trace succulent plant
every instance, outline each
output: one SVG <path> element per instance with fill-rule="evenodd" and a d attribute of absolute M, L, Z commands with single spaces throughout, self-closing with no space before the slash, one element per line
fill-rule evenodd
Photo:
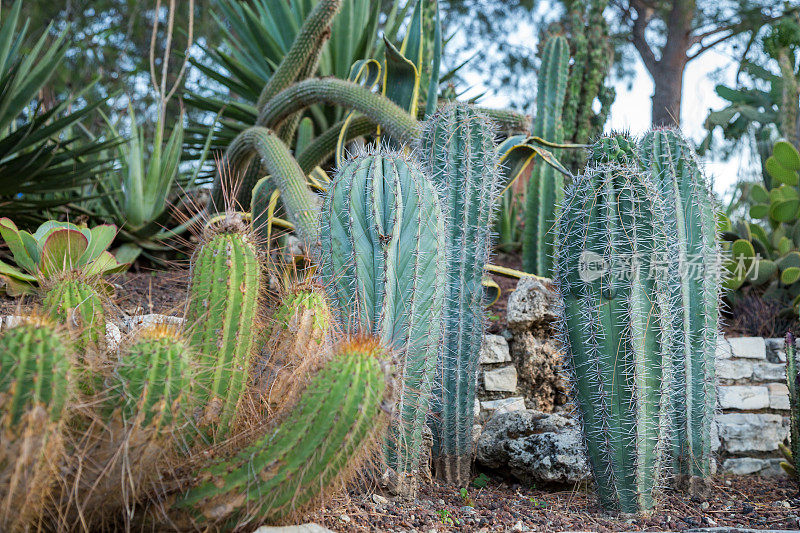
<path fill-rule="evenodd" d="M 431 423 L 434 437 L 433 456 L 436 475 L 442 479 L 463 485 L 468 482 L 471 465 L 475 391 L 480 347 L 484 328 L 483 289 L 481 283 L 484 269 L 492 249 L 492 230 L 500 181 L 499 165 L 494 138 L 495 130 L 491 120 L 479 111 L 465 104 L 452 104 L 442 108 L 425 123 L 419 151 L 425 170 L 442 196 L 442 209 L 446 219 L 446 250 L 444 322 L 444 338 L 435 385 Z"/>
<path fill-rule="evenodd" d="M 225 217 L 218 226 L 207 228 L 203 241 L 192 258 L 188 300 L 185 318 L 187 336 L 200 368 L 198 375 L 198 402 L 205 409 L 198 425 L 209 430 L 212 440 L 225 439 L 235 418 L 238 406 L 246 391 L 250 366 L 255 349 L 262 275 L 258 250 L 245 224 L 234 214 Z"/>
<path fill-rule="evenodd" d="M 573 388 L 573 396 L 580 418 L 588 456 L 602 506 L 610 511 L 643 514 L 653 508 L 663 476 L 671 417 L 670 395 L 672 364 L 670 347 L 676 338 L 671 301 L 672 294 L 663 266 L 669 254 L 665 204 L 650 176 L 635 166 L 610 163 L 589 167 L 568 187 L 558 223 L 555 280 L 564 300 L 560 323 L 560 336 L 567 355 L 565 363 Z"/>
<path fill-rule="evenodd" d="M 4 531 L 23 531 L 41 517 L 55 485 L 65 446 L 61 432 L 70 389 L 71 366 L 67 340 L 54 323 L 42 316 L 21 317 L 18 324 L 4 329 L 0 335 L 0 402 L 3 414 L 0 420 L 0 528 Z"/>
<path fill-rule="evenodd" d="M 525 217 L 522 252 L 523 256 L 523 267 L 526 272 L 543 276 L 549 276 L 552 265 L 554 232 L 550 231 L 556 219 L 555 212 L 563 197 L 563 175 L 555 170 L 551 165 L 539 164 L 534 167 L 527 185 Z M 553 36 L 546 41 L 542 54 L 542 64 L 539 77 L 536 103 L 537 109 L 532 134 L 552 143 L 564 143 L 564 132 L 562 122 L 562 111 L 564 104 L 570 58 L 568 41 L 562 36 Z"/>
<path fill-rule="evenodd" d="M 4 282 L 6 292 L 15 295 L 33 292 L 37 284 L 67 272 L 77 271 L 88 277 L 96 277 L 124 270 L 128 265 L 119 263 L 107 249 L 116 235 L 117 229 L 114 225 L 103 225 L 87 228 L 66 222 L 50 221 L 43 223 L 33 234 L 19 229 L 9 218 L 0 218 L 0 235 L 12 254 L 16 266 L 0 262 L 0 282 Z"/>
<path fill-rule="evenodd" d="M 57 323 L 68 325 L 70 330 L 74 331 L 77 336 L 77 350 L 93 347 L 103 350 L 106 339 L 106 315 L 103 297 L 95 281 L 78 273 L 68 273 L 56 279 L 47 282 L 43 288 L 43 310 Z"/>
<path fill-rule="evenodd" d="M 387 464 L 400 476 L 397 492 L 414 492 L 413 481 L 405 488 L 402 476 L 418 468 L 431 391 L 442 340 L 442 313 L 445 297 L 445 225 L 437 190 L 413 159 L 405 155 L 380 149 L 373 149 L 352 158 L 341 167 L 331 185 L 322 210 L 320 274 L 332 304 L 334 315 L 347 330 L 367 331 L 379 336 L 388 348 L 399 352 L 400 364 L 400 390 L 397 407 L 398 418 L 390 429 L 386 453 Z"/>
<path fill-rule="evenodd" d="M 694 496 L 707 495 L 709 481 L 712 474 L 712 428 L 716 403 L 715 359 L 719 324 L 719 301 L 721 294 L 721 274 L 719 266 L 719 245 L 716 228 L 716 207 L 710 187 L 703 174 L 694 149 L 677 129 L 657 129 L 646 133 L 639 142 L 638 155 L 640 163 L 650 174 L 665 204 L 671 246 L 669 271 L 672 302 L 678 311 L 673 316 L 674 326 L 679 335 L 671 345 L 673 361 L 673 420 L 672 445 L 673 470 L 679 484 L 686 486 Z"/>
<path fill-rule="evenodd" d="M 781 450 L 787 462 L 781 462 L 781 466 L 789 475 L 800 483 L 800 464 L 797 464 L 800 460 L 800 359 L 797 352 L 796 340 L 793 334 L 787 333 L 785 339 L 785 348 L 787 359 L 787 384 L 789 391 L 790 413 L 790 448 L 781 444 Z"/>

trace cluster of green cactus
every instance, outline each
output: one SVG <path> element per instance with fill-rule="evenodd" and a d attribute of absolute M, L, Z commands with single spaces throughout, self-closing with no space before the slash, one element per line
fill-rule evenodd
<path fill-rule="evenodd" d="M 648 132 L 637 143 L 623 134 L 601 139 L 592 147 L 591 164 L 567 191 L 559 222 L 555 272 L 564 301 L 561 330 L 590 461 L 603 505 L 613 511 L 646 512 L 653 507 L 659 483 L 672 472 L 676 482 L 696 496 L 706 492 L 712 466 L 711 430 L 716 399 L 714 365 L 718 327 L 720 279 L 714 201 L 691 147 L 678 131 L 664 129 Z"/>
<path fill-rule="evenodd" d="M 777 299 L 796 309 L 800 300 L 800 155 L 795 147 L 785 141 L 779 141 L 774 145 L 773 154 L 766 160 L 765 167 L 771 179 L 772 187 L 768 189 L 759 184 L 750 184 L 749 199 L 752 203 L 749 214 L 754 221 L 764 221 L 765 224 L 744 221 L 734 225 L 725 217 L 721 221 L 723 236 L 729 243 L 730 256 L 725 264 L 729 276 L 724 285 L 732 291 L 746 285 L 764 288 L 764 297 Z M 735 292 L 728 296 L 735 299 Z"/>
<path fill-rule="evenodd" d="M 386 463 L 399 476 L 396 491 L 413 494 L 415 477 L 407 476 L 418 469 L 423 435 L 442 337 L 442 320 L 445 301 L 445 222 L 437 190 L 414 159 L 401 153 L 373 150 L 355 156 L 338 170 L 323 207 L 321 237 L 321 277 L 334 305 L 335 314 L 344 327 L 357 332 L 363 330 L 380 336 L 386 344 L 400 354 L 400 391 L 397 407 L 399 415 L 387 438 Z"/>
<path fill-rule="evenodd" d="M 230 529 L 264 521 L 280 520 L 348 481 L 385 431 L 386 412 L 392 391 L 383 360 L 386 350 L 370 337 L 353 337 L 334 344 L 328 334 L 327 305 L 318 289 L 292 291 L 272 313 L 272 327 L 263 328 L 257 316 L 264 306 L 262 262 L 249 229 L 233 214 L 208 228 L 192 261 L 184 330 L 163 324 L 139 328 L 113 353 L 101 342 L 88 343 L 82 330 L 91 330 L 108 315 L 90 279 L 75 277 L 46 296 L 46 306 L 59 312 L 24 317 L 0 333 L 0 403 L 4 413 L 0 435 L 0 528 L 11 531 L 80 527 L 88 530 L 136 525 L 153 529 Z M 63 309 L 79 309 L 83 298 L 96 304 L 95 316 L 61 313 Z M 267 404 L 267 389 L 285 391 L 280 411 Z M 318 347 L 312 364 L 305 348 Z M 264 367 L 274 371 L 267 376 L 255 373 Z M 78 284 L 85 296 L 70 291 Z M 247 399 L 261 406 L 251 410 Z"/>
<path fill-rule="evenodd" d="M 780 450 L 787 461 L 779 463 L 788 475 L 800 483 L 800 435 L 800 359 L 797 352 L 796 339 L 792 333 L 787 333 L 785 337 L 785 349 L 787 360 L 787 384 L 789 391 L 790 413 L 790 448 L 780 443 Z"/>

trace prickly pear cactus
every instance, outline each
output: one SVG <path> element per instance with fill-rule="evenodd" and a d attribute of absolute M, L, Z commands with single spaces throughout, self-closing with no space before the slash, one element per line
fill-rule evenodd
<path fill-rule="evenodd" d="M 189 343 L 195 354 L 199 366 L 198 385 L 198 402 L 205 408 L 198 422 L 215 440 L 223 438 L 227 435 L 247 386 L 251 361 L 255 351 L 262 272 L 257 248 L 245 225 L 234 215 L 229 215 L 218 227 L 207 229 L 204 241 L 195 254 L 192 261 L 185 326 Z"/>
<path fill-rule="evenodd" d="M 719 324 L 720 272 L 718 258 L 719 251 L 714 202 L 710 187 L 701 171 L 698 159 L 692 147 L 679 131 L 671 129 L 657 129 L 646 133 L 639 143 L 638 157 L 645 170 L 649 172 L 665 203 L 670 239 L 670 297 L 678 310 L 673 316 L 674 327 L 680 333 L 670 348 L 673 360 L 673 416 L 672 451 L 673 469 L 679 485 L 685 486 L 696 496 L 707 496 L 713 458 L 711 431 L 716 403 L 715 358 Z"/>
<path fill-rule="evenodd" d="M 562 202 L 564 181 L 563 176 L 548 164 L 539 164 L 534 167 L 527 185 L 525 219 L 523 238 L 523 267 L 526 272 L 549 277 L 552 266 L 554 232 L 550 230 L 555 222 L 556 207 Z M 532 134 L 554 143 L 564 143 L 564 130 L 562 124 L 562 110 L 564 105 L 569 67 L 569 44 L 564 36 L 555 36 L 548 39 L 543 50 L 538 87 L 535 118 Z"/>
<path fill-rule="evenodd" d="M 388 466 L 401 475 L 417 470 L 433 380 L 441 344 L 442 312 L 445 296 L 445 227 L 437 191 L 412 158 L 400 153 L 374 150 L 356 156 L 341 167 L 331 185 L 324 203 L 321 224 L 321 278 L 331 300 L 334 313 L 344 327 L 352 331 L 366 330 L 380 337 L 386 345 L 400 353 L 400 393 L 397 407 L 399 418 L 391 427 L 386 452 Z M 407 489 L 400 486 L 398 491 L 413 492 L 413 486 Z"/>
<path fill-rule="evenodd" d="M 572 383 L 574 400 L 580 415 L 587 452 L 602 505 L 612 512 L 645 513 L 653 507 L 662 476 L 670 418 L 671 353 L 668 349 L 675 337 L 671 316 L 670 293 L 663 267 L 668 252 L 664 203 L 651 179 L 635 167 L 608 164 L 589 168 L 567 189 L 558 227 L 558 244 L 555 262 L 555 280 L 565 302 L 560 323 L 561 340 L 567 353 L 566 367 Z"/>
<path fill-rule="evenodd" d="M 439 360 L 431 421 L 434 440 L 433 453 L 436 476 L 463 486 L 469 479 L 472 457 L 472 435 L 475 393 L 479 353 L 484 326 L 482 275 L 492 247 L 491 230 L 494 224 L 495 206 L 500 178 L 492 124 L 487 117 L 467 105 L 459 104 L 443 107 L 425 124 L 419 150 L 425 168 L 443 198 L 442 209 L 447 219 L 446 242 L 446 292 L 444 314 L 445 329 L 442 353 Z"/>
<path fill-rule="evenodd" d="M 36 527 L 35 523 L 42 513 L 53 489 L 64 452 L 64 440 L 61 432 L 63 415 L 69 400 L 71 368 L 68 351 L 69 343 L 67 337 L 61 334 L 54 323 L 43 317 L 29 316 L 21 319 L 20 324 L 4 329 L 0 335 L 0 438 L 0 531 L 25 531 Z"/>
<path fill-rule="evenodd" d="M 342 486 L 357 470 L 362 460 L 368 457 L 385 428 L 390 390 L 381 360 L 385 353 L 376 339 L 361 338 L 349 341 L 337 348 L 332 358 L 308 384 L 295 407 L 278 426 L 231 456 L 220 459 L 200 473 L 198 484 L 191 488 L 177 501 L 175 508 L 197 527 L 219 524 L 224 531 L 250 522 L 254 519 L 272 521 L 287 517 L 322 496 L 322 491 Z"/>

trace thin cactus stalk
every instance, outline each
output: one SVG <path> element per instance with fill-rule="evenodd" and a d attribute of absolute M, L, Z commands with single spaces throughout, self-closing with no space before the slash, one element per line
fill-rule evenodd
<path fill-rule="evenodd" d="M 259 114 L 257 125 L 272 128 L 279 126 L 287 117 L 312 105 L 322 103 L 340 106 L 357 111 L 370 119 L 380 126 L 382 130 L 396 141 L 402 143 L 412 143 L 419 135 L 419 122 L 391 100 L 375 93 L 353 82 L 331 78 L 309 79 L 294 84 L 273 97 Z"/>
<path fill-rule="evenodd" d="M 796 481 L 800 482 L 800 436 L 800 359 L 797 352 L 796 339 L 791 333 L 787 333 L 785 339 L 785 348 L 787 360 L 787 384 L 789 391 L 790 413 L 790 445 L 788 449 L 782 446 L 782 450 L 788 462 L 780 464 Z"/>
<path fill-rule="evenodd" d="M 286 405 L 291 405 L 298 390 L 297 383 L 302 383 L 326 360 L 330 347 L 329 331 L 331 326 L 331 318 L 324 292 L 316 287 L 305 288 L 301 287 L 290 291 L 282 299 L 270 318 L 266 334 L 266 342 L 253 374 L 256 407 L 265 406 L 268 417 Z"/>
<path fill-rule="evenodd" d="M 548 277 L 552 269 L 553 243 L 554 234 L 551 230 L 555 222 L 557 206 L 561 203 L 563 196 L 563 176 L 550 165 L 538 164 L 532 171 L 526 190 L 526 200 L 525 223 L 523 237 L 523 266 L 526 272 Z M 532 134 L 551 142 L 562 143 L 564 139 L 562 116 L 569 64 L 569 46 L 564 36 L 555 36 L 548 39 L 544 47 L 537 91 L 537 107 Z"/>
<path fill-rule="evenodd" d="M 319 0 L 304 21 L 292 45 L 260 94 L 257 103 L 257 108 L 259 112 L 274 96 L 300 78 L 304 69 L 309 70 L 308 65 L 318 63 L 323 44 L 330 36 L 330 26 L 341 6 L 343 0 Z M 307 75 L 312 75 L 316 69 L 314 67 Z"/>
<path fill-rule="evenodd" d="M 484 326 L 482 275 L 492 247 L 491 233 L 500 178 L 492 121 L 482 113 L 466 105 L 456 104 L 441 108 L 425 125 L 419 149 L 425 169 L 442 195 L 442 209 L 447 219 L 446 242 L 446 292 L 444 312 L 444 337 L 435 386 L 433 412 L 431 420 L 434 441 L 433 452 L 436 477 L 463 485 L 469 480 L 472 455 L 472 435 L 475 393 L 479 353 Z"/>
<path fill-rule="evenodd" d="M 445 225 L 436 188 L 409 156 L 380 149 L 358 154 L 341 167 L 331 185 L 323 207 L 321 223 L 321 278 L 331 300 L 334 313 L 344 327 L 353 331 L 365 330 L 379 336 L 388 348 L 399 352 L 401 389 L 397 405 L 398 419 L 392 424 L 387 442 L 386 457 L 388 466 L 401 475 L 415 471 L 418 467 L 432 384 L 441 343 L 442 313 L 444 298 Z M 396 491 L 412 493 L 414 489 L 413 480 L 407 488 L 401 478 Z"/>
<path fill-rule="evenodd" d="M 668 252 L 664 204 L 650 178 L 636 167 L 610 164 L 588 168 L 567 190 L 558 225 L 558 244 L 555 262 L 555 280 L 563 298 L 559 336 L 567 354 L 565 365 L 573 387 L 573 396 L 581 421 L 586 448 L 602 506 L 611 512 L 644 513 L 653 508 L 663 474 L 670 418 L 671 357 L 668 349 L 675 336 L 672 319 L 671 295 L 662 266 Z"/>
<path fill-rule="evenodd" d="M 0 336 L 0 406 L 2 413 L 0 420 L 0 530 L 15 532 L 36 529 L 36 522 L 42 514 L 54 486 L 64 451 L 64 440 L 61 432 L 63 416 L 69 401 L 71 369 L 68 350 L 69 342 L 48 319 L 32 316 L 22 318 L 20 323 L 4 330 Z"/>
<path fill-rule="evenodd" d="M 199 472 L 200 482 L 185 493 L 176 503 L 175 508 L 188 515 L 196 527 L 220 523 L 225 531 L 256 520 L 276 521 L 292 515 L 322 496 L 324 492 L 342 487 L 357 471 L 364 459 L 369 457 L 385 427 L 390 391 L 389 382 L 381 361 L 386 354 L 375 339 L 354 339 L 338 347 L 333 357 L 308 384 L 295 407 L 279 425 L 240 451 Z"/>
<path fill-rule="evenodd" d="M 185 322 L 190 345 L 195 352 L 200 368 L 198 376 L 198 403 L 205 408 L 199 423 L 216 440 L 226 437 L 247 385 L 249 370 L 255 347 L 262 273 L 257 247 L 241 222 L 232 216 L 219 227 L 207 230 L 208 235 L 193 257 Z"/>
<path fill-rule="evenodd" d="M 696 496 L 708 495 L 713 460 L 712 431 L 716 402 L 715 359 L 719 322 L 720 274 L 717 260 L 719 248 L 716 230 L 716 215 L 713 197 L 694 150 L 678 130 L 660 129 L 649 132 L 640 140 L 638 154 L 642 166 L 649 172 L 665 203 L 671 246 L 670 286 L 672 291 L 671 297 L 678 311 L 673 316 L 674 326 L 679 335 L 671 349 L 673 353 L 673 414 L 674 418 L 672 455 L 674 472 L 680 485 L 685 485 Z"/>

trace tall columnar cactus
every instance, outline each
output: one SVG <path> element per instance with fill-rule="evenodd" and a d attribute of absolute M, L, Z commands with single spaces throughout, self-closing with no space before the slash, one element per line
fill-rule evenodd
<path fill-rule="evenodd" d="M 400 475 L 417 469 L 442 333 L 442 313 L 445 297 L 445 227 L 437 191 L 412 158 L 405 155 L 379 149 L 356 155 L 339 169 L 324 203 L 321 221 L 321 277 L 331 300 L 335 316 L 351 331 L 365 330 L 379 336 L 387 346 L 400 352 L 401 389 L 398 401 L 399 420 L 392 424 L 387 442 L 387 464 Z M 406 491 L 401 482 L 397 490 Z"/>
<path fill-rule="evenodd" d="M 586 447 L 602 505 L 609 510 L 632 513 L 645 512 L 653 507 L 656 488 L 662 480 L 662 468 L 670 420 L 671 346 L 675 334 L 672 322 L 671 296 L 663 266 L 668 251 L 664 203 L 649 177 L 635 167 L 608 164 L 589 168 L 567 189 L 558 227 L 555 278 L 564 302 L 560 326 L 562 343 L 568 355 L 566 365 L 573 387 L 574 400 L 580 414 Z"/>
<path fill-rule="evenodd" d="M 377 341 L 370 339 L 354 339 L 338 347 L 333 357 L 311 381 L 303 392 L 296 406 L 282 423 L 230 457 L 221 459 L 201 473 L 200 482 L 184 494 L 176 504 L 176 508 L 190 514 L 195 525 L 221 524 L 226 530 L 237 524 L 245 524 L 255 519 L 272 521 L 284 518 L 318 498 L 323 490 L 343 485 L 357 470 L 362 459 L 367 458 L 385 427 L 386 417 L 383 410 L 388 408 L 390 389 L 385 371 L 380 360 L 385 354 Z"/>
<path fill-rule="evenodd" d="M 500 179 L 492 122 L 484 115 L 467 105 L 457 104 L 441 108 L 425 125 L 419 148 L 425 169 L 443 197 L 442 208 L 447 218 L 446 243 L 446 292 L 444 312 L 444 340 L 439 362 L 433 408 L 434 460 L 436 475 L 448 481 L 464 484 L 469 478 L 472 454 L 472 434 L 476 380 L 480 347 L 484 325 L 482 274 L 492 247 L 491 234 Z"/>
<path fill-rule="evenodd" d="M 196 353 L 200 368 L 198 378 L 198 403 L 205 408 L 198 425 L 206 428 L 215 439 L 225 438 L 247 386 L 250 366 L 255 347 L 258 324 L 258 312 L 262 273 L 257 248 L 243 223 L 233 215 L 229 215 L 219 227 L 207 229 L 205 240 L 193 257 L 185 322 L 190 345 Z"/>
<path fill-rule="evenodd" d="M 780 445 L 787 462 L 781 462 L 781 465 L 787 473 L 800 483 L 800 365 L 800 359 L 797 351 L 796 340 L 793 334 L 787 333 L 785 339 L 785 348 L 787 359 L 787 384 L 789 391 L 790 413 L 790 447 Z"/>
<path fill-rule="evenodd" d="M 527 272 L 545 276 L 549 276 L 552 267 L 553 245 L 553 226 L 555 222 L 555 210 L 563 197 L 563 176 L 550 165 L 540 164 L 533 168 L 526 190 L 526 202 L 525 223 L 523 237 L 523 267 Z M 564 36 L 555 36 L 548 39 L 544 46 L 537 90 L 536 111 L 532 134 L 550 142 L 561 143 L 565 140 L 562 124 L 562 110 L 564 103 L 569 65 L 569 46 Z"/>
<path fill-rule="evenodd" d="M 4 330 L 0 336 L 0 410 L 2 414 L 0 421 L 0 528 L 4 531 L 27 531 L 29 527 L 36 527 L 34 522 L 41 514 L 53 488 L 64 449 L 64 441 L 61 433 L 62 417 L 69 398 L 70 364 L 67 339 L 61 335 L 54 324 L 41 317 L 24 317 L 19 324 Z"/>
<path fill-rule="evenodd" d="M 647 132 L 639 143 L 638 156 L 641 164 L 650 174 L 665 204 L 670 244 L 670 298 L 677 307 L 673 319 L 678 336 L 670 348 L 673 359 L 673 389 L 672 394 L 674 422 L 672 453 L 674 471 L 681 485 L 687 484 L 692 493 L 708 492 L 706 484 L 711 475 L 712 452 L 711 431 L 716 403 L 715 360 L 719 321 L 720 275 L 718 261 L 718 243 L 714 202 L 710 187 L 702 173 L 694 150 L 678 130 L 660 129 Z"/>

